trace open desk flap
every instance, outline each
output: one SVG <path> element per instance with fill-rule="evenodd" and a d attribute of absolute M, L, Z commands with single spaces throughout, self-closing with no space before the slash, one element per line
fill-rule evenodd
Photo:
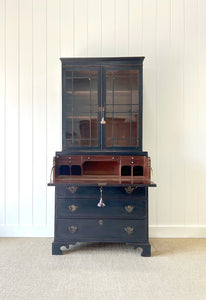
<path fill-rule="evenodd" d="M 155 187 L 156 185 L 155 183 L 148 179 L 142 178 L 137 178 L 139 179 L 134 178 L 130 178 L 118 177 L 119 178 L 112 177 L 111 178 L 105 177 L 92 177 L 92 175 L 89 179 L 87 175 L 85 179 L 83 176 L 82 176 L 78 178 L 74 176 L 65 176 L 61 175 L 63 176 L 58 176 L 55 180 L 55 181 L 48 184 L 49 186 L 62 184 L 71 185 L 77 185 L 98 186 L 129 186 L 127 185 L 138 187 Z"/>
<path fill-rule="evenodd" d="M 54 158 L 53 175 L 53 181 L 48 185 L 65 184 L 96 186 L 126 186 L 130 185 L 144 187 L 157 186 L 150 179 L 151 168 L 150 159 L 149 157 L 136 155 L 132 156 L 94 155 L 87 156 L 81 155 L 63 155 Z"/>

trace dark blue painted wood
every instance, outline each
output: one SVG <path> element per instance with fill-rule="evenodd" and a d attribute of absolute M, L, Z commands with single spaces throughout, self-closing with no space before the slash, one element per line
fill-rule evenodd
<path fill-rule="evenodd" d="M 56 242 L 70 240 L 77 242 L 89 241 L 110 242 L 122 242 L 126 243 L 139 241 L 140 242 L 147 242 L 147 237 L 145 233 L 145 229 L 146 225 L 144 220 L 127 220 L 103 219 L 99 218 L 94 220 L 92 219 L 56 219 Z"/>
<path fill-rule="evenodd" d="M 130 57 L 128 58 L 61 58 L 62 64 L 62 147 L 63 151 L 88 151 L 91 147 L 68 147 L 66 144 L 66 114 L 65 116 L 66 108 L 66 97 L 65 72 L 68 70 L 72 71 L 77 70 L 83 70 L 86 66 L 86 70 L 98 70 L 98 103 L 99 107 L 105 107 L 106 95 L 106 71 L 111 69 L 116 70 L 128 70 L 132 69 L 139 70 L 139 112 L 138 131 L 139 129 L 138 138 L 138 147 L 116 147 L 114 151 L 135 151 L 142 151 L 142 79 L 142 64 L 145 57 Z M 115 147 L 106 147 L 105 143 L 106 137 L 106 125 L 100 124 L 101 113 L 99 110 L 98 115 L 98 147 L 92 147 L 93 152 L 95 148 L 101 150 L 112 151 Z"/>
<path fill-rule="evenodd" d="M 146 215 L 146 200 L 131 200 L 130 198 L 126 199 L 116 199 L 111 196 L 110 198 L 104 198 L 105 207 L 98 207 L 99 198 L 94 199 L 90 198 L 61 198 L 57 199 L 56 214 L 56 218 L 89 218 L 87 217 L 94 218 L 107 218 L 144 219 Z"/>
<path fill-rule="evenodd" d="M 144 57 L 116 57 L 112 58 L 105 57 L 101 58 L 61 58 L 62 68 L 62 151 L 55 152 L 57 156 L 66 155 L 86 154 L 91 155 L 109 154 L 116 155 L 133 155 L 148 156 L 148 153 L 142 151 L 142 89 L 142 81 L 143 75 L 142 66 Z M 77 242 L 100 242 L 125 243 L 135 248 L 140 247 L 143 249 L 141 256 L 151 256 L 151 249 L 148 238 L 148 185 L 139 186 L 131 184 L 136 189 L 131 193 L 127 193 L 125 189 L 126 184 L 107 185 L 103 187 L 103 200 L 106 205 L 103 209 L 96 206 L 99 200 L 100 194 L 100 187 L 95 184 L 84 185 L 76 184 L 59 184 L 55 184 L 55 226 L 54 241 L 52 245 L 52 254 L 57 255 L 62 254 L 61 246 L 68 246 Z M 134 68 L 139 70 L 139 142 L 138 147 L 127 147 L 105 148 L 105 131 L 100 123 L 101 112 L 98 112 L 98 147 L 94 148 L 68 148 L 66 144 L 65 134 L 66 130 L 66 121 L 65 72 L 68 70 L 84 70 L 93 69 L 98 70 L 98 96 L 99 106 L 103 106 L 105 99 L 105 69 L 129 69 Z M 124 208 L 130 206 L 134 207 L 132 212 L 127 212 Z M 72 205 L 79 208 L 73 211 L 70 208 Z M 72 190 L 71 185 L 78 188 Z M 152 183 L 151 186 L 156 186 Z"/>

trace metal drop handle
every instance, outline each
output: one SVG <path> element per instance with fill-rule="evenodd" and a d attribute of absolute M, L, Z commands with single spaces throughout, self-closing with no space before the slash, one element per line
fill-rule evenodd
<path fill-rule="evenodd" d="M 129 235 L 131 235 L 134 231 L 134 227 L 130 226 L 128 226 L 124 228 L 124 231 Z"/>
<path fill-rule="evenodd" d="M 102 193 L 103 189 L 101 185 L 100 190 L 100 199 L 97 205 L 99 207 L 105 207 L 106 206 L 104 202 L 103 203 L 103 198 Z"/>

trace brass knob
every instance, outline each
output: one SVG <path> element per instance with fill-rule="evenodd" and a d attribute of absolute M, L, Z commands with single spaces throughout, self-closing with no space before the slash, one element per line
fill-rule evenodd
<path fill-rule="evenodd" d="M 101 227 L 103 224 L 103 220 L 99 220 L 99 222 L 98 222 Z"/>

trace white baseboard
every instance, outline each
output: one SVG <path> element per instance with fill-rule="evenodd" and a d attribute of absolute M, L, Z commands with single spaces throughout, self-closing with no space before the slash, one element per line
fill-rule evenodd
<path fill-rule="evenodd" d="M 206 225 L 158 225 L 152 225 L 150 226 L 149 227 L 149 236 L 152 238 L 206 238 Z"/>
<path fill-rule="evenodd" d="M 206 238 L 206 225 L 185 225 L 187 226 L 179 225 L 149 225 L 149 237 L 152 238 Z M 0 237 L 54 237 L 54 225 L 32 225 L 0 225 Z"/>
<path fill-rule="evenodd" d="M 53 237 L 54 235 L 54 226 L 52 225 L 33 225 L 27 224 L 29 225 L 0 225 L 0 237 Z"/>

